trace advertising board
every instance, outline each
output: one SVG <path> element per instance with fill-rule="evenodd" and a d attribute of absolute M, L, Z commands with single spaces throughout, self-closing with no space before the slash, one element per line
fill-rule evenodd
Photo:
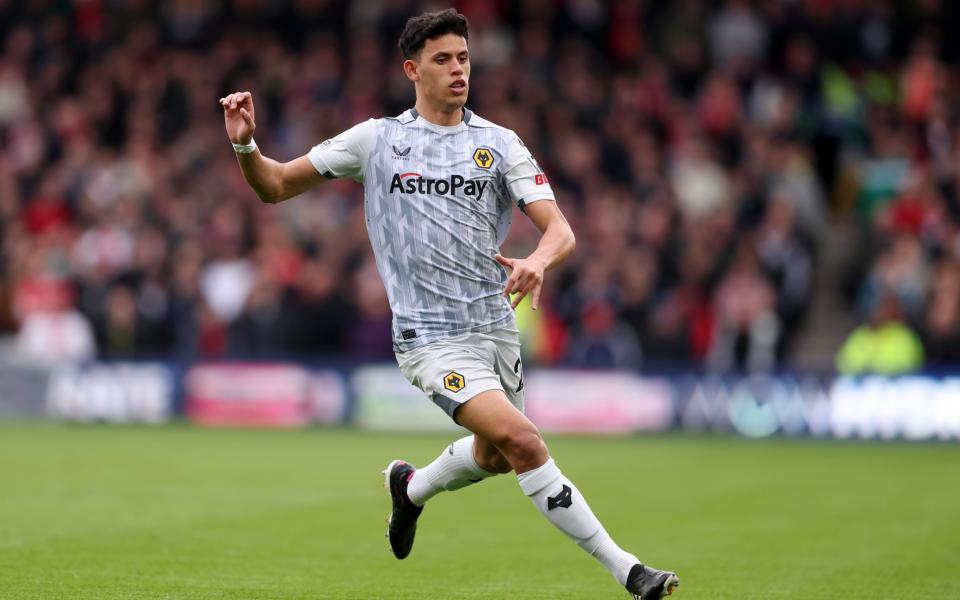
<path fill-rule="evenodd" d="M 346 411 L 347 399 L 342 377 L 334 371 L 322 371 L 312 372 L 299 365 L 284 363 L 223 363 L 197 365 L 189 370 L 185 377 L 185 413 L 191 421 L 202 425 L 220 426 L 296 428 L 317 422 L 336 423 L 343 419 Z"/>
<path fill-rule="evenodd" d="M 552 433 L 566 433 L 623 435 L 643 431 L 661 431 L 671 427 L 674 416 L 670 381 L 659 378 L 648 378 L 627 372 L 597 372 L 587 371 L 545 370 L 534 372 L 527 376 L 525 391 L 526 414 L 542 431 Z"/>
<path fill-rule="evenodd" d="M 47 413 L 56 418 L 77 421 L 99 421 L 123 423 L 161 423 L 170 419 L 173 412 L 174 378 L 172 371 L 162 363 L 97 363 L 88 365 L 67 365 L 56 368 L 52 374 L 46 396 Z"/>
<path fill-rule="evenodd" d="M 44 415 L 46 411 L 46 397 L 50 376 L 50 370 L 41 366 L 0 364 L 0 418 L 5 417 L 21 418 L 26 417 L 39 417 Z"/>
<path fill-rule="evenodd" d="M 361 428 L 379 430 L 427 431 L 455 431 L 460 429 L 453 421 L 420 390 L 409 383 L 394 365 L 372 365 L 360 367 L 354 370 L 350 378 L 350 385 L 354 399 L 352 422 Z"/>

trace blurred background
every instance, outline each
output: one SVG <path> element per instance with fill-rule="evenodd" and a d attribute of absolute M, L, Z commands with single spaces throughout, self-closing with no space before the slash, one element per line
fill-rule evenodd
<path fill-rule="evenodd" d="M 540 424 L 559 431 L 626 432 L 673 427 L 733 429 L 752 436 L 783 433 L 927 438 L 960 436 L 960 381 L 950 375 L 960 359 L 960 82 L 956 70 L 960 5 L 946 1 L 748 0 L 483 0 L 452 3 L 469 18 L 472 74 L 469 106 L 483 117 L 516 131 L 541 163 L 578 238 L 577 252 L 548 276 L 541 311 L 518 310 L 528 369 L 528 410 Z M 243 180 L 224 130 L 218 98 L 233 90 L 254 93 L 260 148 L 273 159 L 289 160 L 363 119 L 397 114 L 414 104 L 395 41 L 406 18 L 438 4 L 412 1 L 200 0 L 0 0 L 0 415 L 46 414 L 83 420 L 162 421 L 181 413 L 198 422 L 291 425 L 348 420 L 369 426 L 444 427 L 447 419 L 401 378 L 392 360 L 389 307 L 367 243 L 360 185 L 335 181 L 278 206 L 262 205 Z M 523 256 L 534 248 L 539 235 L 518 211 L 504 255 Z"/>

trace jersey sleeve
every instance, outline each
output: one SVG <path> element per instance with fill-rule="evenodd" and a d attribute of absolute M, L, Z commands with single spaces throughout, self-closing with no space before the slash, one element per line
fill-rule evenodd
<path fill-rule="evenodd" d="M 307 155 L 310 162 L 319 173 L 331 179 L 348 177 L 358 181 L 362 181 L 367 162 L 373 144 L 376 122 L 373 118 L 360 123 L 332 138 L 326 140 L 312 148 Z"/>
<path fill-rule="evenodd" d="M 527 204 L 540 200 L 555 200 L 554 194 L 547 178 L 526 147 L 515 134 L 508 147 L 502 172 L 505 186 L 513 201 L 522 209 Z"/>

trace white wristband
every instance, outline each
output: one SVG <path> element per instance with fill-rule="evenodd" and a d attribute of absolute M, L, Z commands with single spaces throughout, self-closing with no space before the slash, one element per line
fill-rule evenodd
<path fill-rule="evenodd" d="M 258 147 L 254 139 L 252 137 L 249 144 L 232 144 L 235 152 L 239 154 L 248 154 L 254 152 Z"/>

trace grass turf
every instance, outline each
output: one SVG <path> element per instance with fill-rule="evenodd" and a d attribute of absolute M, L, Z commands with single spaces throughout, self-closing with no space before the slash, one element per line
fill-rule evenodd
<path fill-rule="evenodd" d="M 413 554 L 402 563 L 393 559 L 383 535 L 388 504 L 379 471 L 397 455 L 422 465 L 441 451 L 449 438 L 432 435 L 389 435 L 340 430 L 277 432 L 202 430 L 180 425 L 158 428 L 0 424 L 0 599 L 289 599 L 312 598 L 375 599 L 626 598 L 607 572 L 546 523 L 522 495 L 513 476 L 497 477 L 473 488 L 435 498 L 424 513 Z M 557 438 L 548 440 L 561 468 L 576 482 L 615 539 L 653 565 L 676 570 L 682 577 L 677 599 L 960 598 L 960 492 L 958 447 L 952 445 L 851 443 L 658 436 L 620 439 Z"/>

